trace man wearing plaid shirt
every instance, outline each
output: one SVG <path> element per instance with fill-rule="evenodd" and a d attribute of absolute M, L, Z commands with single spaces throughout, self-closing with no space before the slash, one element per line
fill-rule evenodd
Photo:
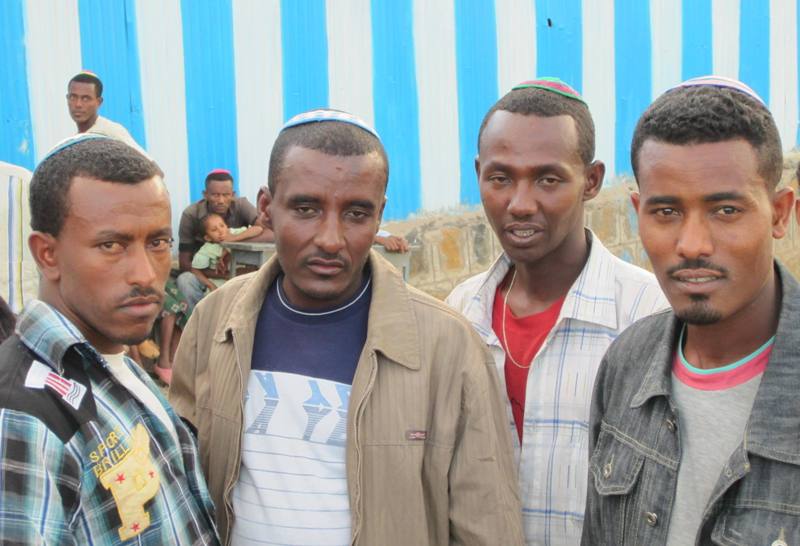
<path fill-rule="evenodd" d="M 522 83 L 499 100 L 486 115 L 479 133 L 476 169 L 484 211 L 505 252 L 489 269 L 456 287 L 447 302 L 463 313 L 483 338 L 493 354 L 507 397 L 508 418 L 513 434 L 527 544 L 554 546 L 576 545 L 580 542 L 587 483 L 589 409 L 595 375 L 604 353 L 616 336 L 634 321 L 667 305 L 653 275 L 613 256 L 593 233 L 584 227 L 584 202 L 596 197 L 601 188 L 605 169 L 603 163 L 594 159 L 594 125 L 587 105 L 572 87 L 551 77 Z"/>
<path fill-rule="evenodd" d="M 14 335 L 0 345 L 0 542 L 4 544 L 218 544 L 212 504 L 202 475 L 193 435 L 177 417 L 147 375 L 123 355 L 124 346 L 145 339 L 162 305 L 164 284 L 170 269 L 171 228 L 169 199 L 157 165 L 124 143 L 96 135 L 75 138 L 60 145 L 43 160 L 34 174 L 30 188 L 32 234 L 27 241 L 41 274 L 39 300 L 31 301 L 20 316 Z"/>

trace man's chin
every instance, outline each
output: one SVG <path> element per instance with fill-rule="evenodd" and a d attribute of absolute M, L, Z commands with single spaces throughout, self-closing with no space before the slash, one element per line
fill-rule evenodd
<path fill-rule="evenodd" d="M 719 322 L 722 318 L 722 314 L 717 310 L 705 303 L 695 302 L 684 308 L 675 311 L 675 314 L 678 319 L 688 324 L 701 326 L 714 324 Z"/>

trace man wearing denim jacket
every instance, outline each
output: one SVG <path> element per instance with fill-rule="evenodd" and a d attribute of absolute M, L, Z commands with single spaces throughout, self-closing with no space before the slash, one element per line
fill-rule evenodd
<path fill-rule="evenodd" d="M 785 236 L 794 199 L 792 189 L 776 189 L 782 173 L 781 143 L 775 123 L 760 97 L 740 82 L 707 76 L 685 82 L 658 98 L 641 117 L 632 140 L 632 162 L 640 192 L 631 196 L 638 213 L 640 235 L 657 277 L 673 309 L 641 320 L 621 335 L 606 354 L 597 377 L 591 410 L 589 484 L 582 545 L 796 544 L 800 543 L 800 419 L 796 399 L 800 384 L 797 325 L 800 320 L 800 285 L 773 257 L 773 240 Z"/>

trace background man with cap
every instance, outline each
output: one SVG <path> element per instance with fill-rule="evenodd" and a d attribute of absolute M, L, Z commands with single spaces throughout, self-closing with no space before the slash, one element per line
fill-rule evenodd
<path fill-rule="evenodd" d="M 593 233 L 584 227 L 584 202 L 594 198 L 601 189 L 605 165 L 594 158 L 594 126 L 588 107 L 578 93 L 559 79 L 545 78 L 519 84 L 488 111 L 480 128 L 475 166 L 484 210 L 504 250 L 491 268 L 456 287 L 446 301 L 464 314 L 492 352 L 508 400 L 506 425 L 513 433 L 526 539 L 529 544 L 574 545 L 580 540 L 586 489 L 586 456 L 590 398 L 596 370 L 610 342 L 632 322 L 666 305 L 653 275 L 613 256 Z"/>
<path fill-rule="evenodd" d="M 398 271 L 371 249 L 383 213 L 389 165 L 378 135 L 362 121 L 342 112 L 326 110 L 305 113 L 288 121 L 271 150 L 268 193 L 259 201 L 275 236 L 276 255 L 257 272 L 233 279 L 204 298 L 191 317 L 177 353 L 169 399 L 179 413 L 197 428 L 203 464 L 218 511 L 217 520 L 224 541 L 238 545 L 264 540 L 276 543 L 437 546 L 447 544 L 516 545 L 523 544 L 519 505 L 508 434 L 496 372 L 484 345 L 464 320 L 442 303 L 406 285 Z"/>
<path fill-rule="evenodd" d="M 130 134 L 124 126 L 98 114 L 103 101 L 103 84 L 97 75 L 87 71 L 83 71 L 73 77 L 68 84 L 67 102 L 70 115 L 76 125 L 78 133 L 89 133 L 100 134 L 124 142 L 141 153 L 147 155 Z"/>
<path fill-rule="evenodd" d="M 739 82 L 711 76 L 689 81 L 661 95 L 642 115 L 634 132 L 631 157 L 639 191 L 631 197 L 638 213 L 640 238 L 672 308 L 641 321 L 622 334 L 610 348 L 599 370 L 593 398 L 590 430 L 590 482 L 582 544 L 589 546 L 735 544 L 784 546 L 800 543 L 800 414 L 796 398 L 800 387 L 799 348 L 800 285 L 774 257 L 773 242 L 786 234 L 794 202 L 792 188 L 778 188 L 783 166 L 780 136 L 768 108 L 753 91 Z"/>
<path fill-rule="evenodd" d="M 237 197 L 234 191 L 233 176 L 228 170 L 216 169 L 209 172 L 205 180 L 205 188 L 202 199 L 190 205 L 183 211 L 179 226 L 179 268 L 181 272 L 177 280 L 177 287 L 186 298 L 192 309 L 204 295 L 206 287 L 192 272 L 192 257 L 206 243 L 204 220 L 207 215 L 213 213 L 221 215 L 229 228 L 247 227 L 255 224 L 259 213 L 246 197 Z M 203 271 L 208 278 L 226 278 L 228 274 L 224 262 L 220 261 L 220 269 Z M 234 241 L 243 240 L 246 236 L 230 234 L 225 240 Z"/>

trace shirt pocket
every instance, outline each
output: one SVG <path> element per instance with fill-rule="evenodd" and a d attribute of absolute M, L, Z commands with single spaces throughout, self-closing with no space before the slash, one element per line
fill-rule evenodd
<path fill-rule="evenodd" d="M 593 478 L 590 487 L 594 487 L 598 504 L 597 512 L 602 521 L 606 544 L 624 544 L 627 515 L 631 510 L 633 497 L 644 464 L 644 455 L 634 449 L 632 445 L 603 424 L 595 447 L 589 462 L 590 472 Z"/>
<path fill-rule="evenodd" d="M 796 511 L 798 506 L 794 505 L 795 513 L 771 508 L 755 508 L 735 507 L 726 509 L 716 522 L 711 537 L 714 544 L 726 546 L 740 545 L 755 546 L 763 545 L 768 546 L 800 546 L 800 516 Z"/>
<path fill-rule="evenodd" d="M 736 545 L 745 544 L 749 546 L 800 546 L 800 469 L 795 465 L 751 454 L 751 471 L 733 486 L 722 502 L 722 511 L 713 527 L 711 539 L 716 545 Z"/>

